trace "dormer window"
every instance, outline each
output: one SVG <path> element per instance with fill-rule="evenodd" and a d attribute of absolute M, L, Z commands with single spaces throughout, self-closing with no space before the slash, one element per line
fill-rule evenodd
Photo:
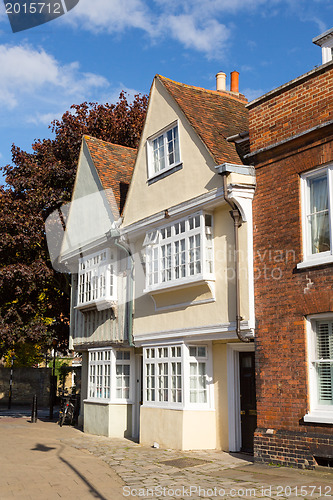
<path fill-rule="evenodd" d="M 179 136 L 178 125 L 177 123 L 149 138 L 147 143 L 148 153 L 148 173 L 150 178 L 170 169 L 180 164 L 180 159 Z"/>
<path fill-rule="evenodd" d="M 110 307 L 116 299 L 115 259 L 112 249 L 105 249 L 105 250 L 80 258 L 79 266 L 78 307 L 81 308 L 94 305 L 100 310 Z"/>

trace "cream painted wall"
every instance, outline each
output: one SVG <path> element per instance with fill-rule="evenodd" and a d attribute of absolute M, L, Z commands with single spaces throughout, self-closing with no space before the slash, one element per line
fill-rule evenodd
<path fill-rule="evenodd" d="M 149 107 L 139 149 L 138 155 L 132 180 L 123 214 L 123 225 L 127 226 L 137 221 L 209 191 L 222 186 L 222 180 L 215 170 L 215 163 L 206 147 L 190 125 L 182 111 L 161 83 L 155 79 L 152 88 Z M 179 119 L 179 132 L 181 159 L 183 163 L 183 169 L 176 172 L 165 178 L 150 185 L 147 182 L 147 161 L 146 140 L 150 137 Z"/>
<path fill-rule="evenodd" d="M 137 339 L 143 334 L 180 329 L 213 325 L 235 321 L 235 288 L 233 258 L 234 237 L 233 232 L 233 222 L 230 216 L 228 207 L 224 205 L 219 207 L 213 212 L 214 220 L 214 238 L 215 292 L 216 301 L 202 304 L 167 309 L 160 311 L 155 311 L 155 304 L 150 294 L 143 294 L 144 276 L 136 276 L 135 284 L 136 288 L 136 294 L 134 322 L 134 334 Z M 157 298 L 159 304 L 173 306 L 193 300 L 211 299 L 212 295 L 206 287 L 204 297 L 202 286 L 186 288 L 176 293 L 166 292 Z M 243 317 L 247 319 L 246 299 L 248 292 L 247 286 L 241 286 L 241 293 L 245 295 L 242 301 L 244 308 L 241 312 Z M 143 242 L 143 237 L 135 242 L 135 250 L 139 253 Z M 135 273 L 143 273 L 138 266 Z M 163 296 L 166 303 L 162 304 Z"/>
<path fill-rule="evenodd" d="M 216 449 L 216 432 L 215 411 L 202 411 L 172 410 L 157 408 L 142 407 L 140 415 L 140 443 L 146 445 L 151 446 L 156 442 L 163 448 L 169 448 L 181 450 L 200 449 Z"/>
<path fill-rule="evenodd" d="M 216 447 L 225 451 L 229 451 L 228 414 L 228 397 L 227 374 L 227 344 L 219 343 L 213 343 L 213 369 L 214 391 L 214 395 L 216 411 Z"/>
<path fill-rule="evenodd" d="M 199 449 L 216 449 L 216 420 L 215 411 L 183 411 L 183 442 L 182 449 L 184 450 Z"/>
<path fill-rule="evenodd" d="M 132 436 L 132 405 L 116 405 L 90 402 L 84 401 L 84 432 L 96 435 L 100 435 L 110 437 L 116 437 L 120 438 Z"/>
<path fill-rule="evenodd" d="M 142 406 L 140 412 L 140 444 L 151 446 L 156 442 L 163 448 L 182 449 L 183 425 L 183 415 L 181 410 L 170 410 L 158 408 L 151 408 Z"/>
<path fill-rule="evenodd" d="M 216 173 L 215 163 L 207 149 L 188 122 L 182 111 L 161 83 L 155 79 L 152 88 L 149 107 L 134 172 L 123 215 L 123 224 L 125 228 L 136 222 L 223 186 L 222 177 Z M 233 221 L 229 213 L 230 207 L 221 197 L 220 205 L 214 208 L 214 249 L 216 286 L 214 296 L 207 286 L 185 288 L 153 295 L 143 294 L 145 282 L 142 266 L 136 266 L 135 274 L 135 301 L 134 334 L 137 340 L 143 335 L 195 327 L 224 324 L 235 321 L 235 277 L 233 255 L 234 242 Z M 150 185 L 147 181 L 147 161 L 146 140 L 150 137 L 176 121 L 178 118 L 181 156 L 184 165 L 182 169 Z M 249 316 L 249 294 L 247 268 L 247 239 L 246 222 L 239 230 L 241 249 L 241 316 L 246 320 Z M 231 174 L 230 178 L 233 183 L 247 184 L 253 181 L 252 177 L 238 174 Z M 142 251 L 142 246 L 145 234 L 141 234 L 134 242 L 129 235 L 133 250 L 138 254 Z M 208 302 L 201 304 L 194 303 L 204 300 Z M 215 302 L 207 301 L 216 298 Z"/>

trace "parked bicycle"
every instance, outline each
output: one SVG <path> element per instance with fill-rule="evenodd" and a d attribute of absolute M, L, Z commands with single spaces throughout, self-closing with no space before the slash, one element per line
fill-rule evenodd
<path fill-rule="evenodd" d="M 58 423 L 61 428 L 65 422 L 71 425 L 75 424 L 77 419 L 77 414 L 78 402 L 77 395 L 74 393 L 70 394 L 66 391 L 62 391 L 60 396 L 61 404 L 59 414 L 59 418 Z"/>

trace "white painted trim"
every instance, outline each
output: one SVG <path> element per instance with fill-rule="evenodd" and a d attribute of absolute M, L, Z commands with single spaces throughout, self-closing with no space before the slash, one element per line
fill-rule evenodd
<path fill-rule="evenodd" d="M 90 403 L 111 404 L 133 404 L 135 395 L 134 391 L 135 371 L 135 356 L 133 348 L 123 347 L 118 348 L 108 347 L 96 347 L 88 350 L 87 365 L 87 393 L 88 395 L 85 401 Z M 103 352 L 110 351 L 110 360 L 94 360 L 92 364 L 96 366 L 97 364 L 102 365 L 110 365 L 110 398 L 105 398 L 89 397 L 90 385 L 90 366 L 91 364 L 89 354 L 93 352 Z M 116 368 L 117 364 L 128 364 L 130 367 L 130 377 L 129 396 L 127 399 L 123 398 L 116 398 Z M 116 360 L 116 354 L 119 351 L 130 351 L 130 360 Z M 102 387 L 104 387 L 104 375 L 103 373 L 102 382 Z M 97 370 L 95 370 L 95 380 L 97 380 Z"/>
<path fill-rule="evenodd" d="M 333 424 L 333 411 L 314 411 L 307 413 L 304 417 L 304 422 L 315 423 Z"/>
<path fill-rule="evenodd" d="M 241 427 L 240 404 L 240 384 L 239 361 L 239 352 L 254 352 L 254 344 L 232 343 L 227 344 L 227 378 L 228 400 L 228 411 L 229 433 L 229 452 L 238 452 L 241 448 Z"/>
<path fill-rule="evenodd" d="M 189 215 L 194 211 L 212 208 L 217 205 L 220 205 L 226 203 L 223 195 L 223 188 L 221 187 L 210 191 L 199 196 L 186 201 L 172 207 L 168 208 L 168 213 L 169 217 L 168 222 L 176 221 L 176 218 L 180 218 Z M 147 217 L 121 229 L 123 234 L 128 234 L 132 235 L 141 234 L 147 231 L 148 229 L 151 230 L 166 222 L 165 217 L 165 212 L 164 210 L 151 216 Z"/>
<path fill-rule="evenodd" d="M 303 253 L 303 261 L 297 264 L 297 268 L 300 269 L 321 265 L 333 262 L 333 201 L 332 197 L 333 193 L 333 163 L 314 169 L 301 175 L 301 204 L 302 236 L 303 243 L 302 247 Z M 330 243 L 331 247 L 330 251 L 313 254 L 311 252 L 311 236 L 309 232 L 309 226 L 307 222 L 307 215 L 309 211 L 309 190 L 307 180 L 324 174 L 326 172 L 327 177 L 329 222 L 330 222 Z"/>
<path fill-rule="evenodd" d="M 241 213 L 243 222 L 246 224 L 247 238 L 247 263 L 248 275 L 249 319 L 249 326 L 254 336 L 255 328 L 255 315 L 254 292 L 254 267 L 253 262 L 254 262 L 253 239 L 253 216 L 252 205 L 255 189 L 255 185 L 247 188 L 241 188 L 238 186 L 228 185 L 229 198 L 237 205 Z"/>
<path fill-rule="evenodd" d="M 132 436 L 135 440 L 139 438 L 140 428 L 140 410 L 141 404 L 140 406 L 141 394 L 141 387 L 143 382 L 142 380 L 141 363 L 143 363 L 143 358 L 142 354 L 134 354 L 134 367 L 133 371 L 135 372 L 134 389 L 134 401 L 132 411 Z"/>
<path fill-rule="evenodd" d="M 145 346 L 147 348 L 155 348 L 155 352 L 160 347 L 181 347 L 181 356 L 174 358 L 169 357 L 157 358 L 157 351 L 154 358 L 146 358 L 146 352 L 144 349 L 143 358 L 143 407 L 188 411 L 215 411 L 214 398 L 213 360 L 212 346 L 212 342 L 182 342 L 180 343 L 174 342 L 172 343 L 165 343 L 158 345 L 153 344 Z M 181 388 L 182 399 L 181 403 L 166 401 L 157 401 L 158 381 L 158 374 L 157 367 L 158 363 L 172 363 L 173 360 L 181 363 L 181 367 L 182 389 Z M 206 363 L 207 403 L 190 403 L 190 363 L 192 359 L 189 354 L 189 346 L 201 346 L 205 345 L 207 349 L 207 356 L 204 358 L 197 358 L 198 362 L 202 361 Z M 146 366 L 150 363 L 155 364 L 155 401 L 147 401 L 145 390 L 147 373 Z M 170 369 L 168 374 L 169 380 L 169 388 L 171 388 L 171 383 L 172 373 Z"/>
<path fill-rule="evenodd" d="M 179 120 L 177 119 L 169 125 L 164 128 L 146 139 L 147 151 L 147 179 L 149 180 L 153 179 L 170 170 L 182 163 L 181 156 L 181 148 Z M 165 157 L 167 157 L 166 136 L 167 132 L 177 126 L 178 134 L 178 140 L 179 158 L 179 162 L 169 165 L 155 173 L 153 173 L 153 161 L 152 157 L 153 153 L 152 142 L 159 137 L 163 135 L 163 142 L 165 153 Z"/>
<path fill-rule="evenodd" d="M 218 340 L 223 339 L 232 340 L 237 339 L 236 330 L 236 322 L 230 322 L 214 325 L 207 325 L 195 327 L 178 329 L 166 331 L 161 331 L 142 334 L 140 335 L 134 334 L 135 345 L 139 347 L 156 342 L 161 342 L 177 338 L 186 340 L 187 342 L 189 338 L 194 338 L 203 337 L 204 340 Z M 248 321 L 241 321 L 241 330 L 243 334 L 248 334 L 249 338 L 253 338 L 253 333 L 249 326 Z"/>
<path fill-rule="evenodd" d="M 316 257 L 312 259 L 308 259 L 303 261 L 299 263 L 297 263 L 297 269 L 303 269 L 311 267 L 319 266 L 327 264 L 333 263 L 333 255 L 328 254 L 327 256 L 326 252 L 324 256 L 322 253 L 320 257 Z"/>
<path fill-rule="evenodd" d="M 308 380 L 308 390 L 310 409 L 308 413 L 304 417 L 305 422 L 323 423 L 332 424 L 333 422 L 333 405 L 318 405 L 317 386 L 317 376 L 315 368 L 312 361 L 315 357 L 316 341 L 315 342 L 316 333 L 314 326 L 315 321 L 333 321 L 333 313 L 322 313 L 308 316 L 306 320 L 307 350 Z"/>

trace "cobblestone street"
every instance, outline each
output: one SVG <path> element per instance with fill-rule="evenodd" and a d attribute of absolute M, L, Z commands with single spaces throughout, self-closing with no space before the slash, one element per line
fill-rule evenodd
<path fill-rule="evenodd" d="M 122 498 L 196 498 L 300 498 L 313 499 L 333 497 L 333 473 L 328 469 L 310 471 L 258 465 L 251 462 L 250 457 L 239 455 L 231 455 L 215 450 L 182 452 L 142 446 L 126 439 L 113 439 L 85 434 L 79 430 L 66 426 L 60 428 L 54 421 L 40 420 L 35 424 L 30 423 L 30 417 L 23 413 L 12 416 L 0 413 L 0 435 L 2 451 L 0 461 L 0 499 L 56 499 L 60 498 L 81 499 L 97 498 L 110 500 Z"/>

